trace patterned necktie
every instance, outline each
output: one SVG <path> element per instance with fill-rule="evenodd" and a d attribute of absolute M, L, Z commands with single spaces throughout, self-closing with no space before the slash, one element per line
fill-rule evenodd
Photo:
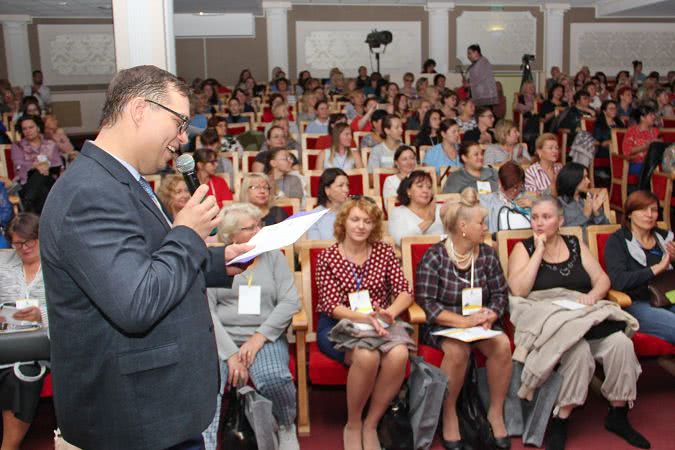
<path fill-rule="evenodd" d="M 160 211 L 162 215 L 166 220 L 169 225 L 173 225 L 169 219 L 164 212 L 152 188 L 148 182 L 144 177 L 140 176 L 138 181 L 140 185 Z"/>

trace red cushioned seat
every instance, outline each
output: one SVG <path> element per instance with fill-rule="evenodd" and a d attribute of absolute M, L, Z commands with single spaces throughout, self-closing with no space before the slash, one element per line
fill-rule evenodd
<path fill-rule="evenodd" d="M 672 344 L 655 336 L 644 333 L 638 332 L 632 338 L 636 355 L 644 357 L 670 356 L 675 354 L 675 345 Z"/>

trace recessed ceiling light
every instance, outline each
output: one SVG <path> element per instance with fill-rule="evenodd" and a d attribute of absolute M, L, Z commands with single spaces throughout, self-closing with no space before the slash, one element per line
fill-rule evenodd
<path fill-rule="evenodd" d="M 62 1 L 58 2 L 58 5 L 61 6 L 67 6 L 68 4 L 68 2 L 66 1 Z"/>

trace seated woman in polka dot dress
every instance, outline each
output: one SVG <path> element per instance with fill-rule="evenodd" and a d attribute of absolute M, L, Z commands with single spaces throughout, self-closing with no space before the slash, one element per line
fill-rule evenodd
<path fill-rule="evenodd" d="M 377 433 L 377 425 L 393 397 L 398 393 L 404 378 L 409 353 L 405 343 L 400 343 L 385 351 L 381 348 L 369 349 L 357 345 L 352 349 L 344 352 L 337 351 L 327 335 L 340 319 L 348 319 L 357 324 L 370 324 L 382 337 L 388 334 L 382 323 L 393 324 L 396 318 L 412 304 L 411 292 L 392 247 L 380 241 L 383 231 L 382 212 L 369 198 L 361 198 L 347 200 L 336 217 L 334 232 L 338 242 L 319 254 L 317 265 L 317 279 L 319 294 L 318 309 L 320 313 L 317 336 L 319 347 L 324 354 L 349 366 L 347 393 L 348 421 L 344 431 L 344 449 L 349 450 L 367 450 L 380 449 Z M 369 314 L 355 311 L 350 308 L 349 296 L 356 294 L 361 298 L 368 296 L 375 312 Z M 362 411 L 370 397 L 370 405 L 366 418 L 362 421 Z"/>

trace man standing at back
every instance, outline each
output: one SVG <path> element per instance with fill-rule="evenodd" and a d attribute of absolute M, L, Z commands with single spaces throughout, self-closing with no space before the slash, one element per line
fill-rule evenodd
<path fill-rule="evenodd" d="M 86 142 L 79 157 L 53 187 L 41 217 L 40 241 L 50 323 L 52 372 L 57 420 L 65 441 L 84 449 L 203 449 L 201 434 L 213 417 L 218 386 L 217 350 L 206 295 L 206 286 L 228 286 L 232 283 L 224 262 L 251 247 L 243 245 L 208 250 L 203 240 L 218 223 L 218 209 L 214 197 L 205 197 L 207 187 L 202 185 L 170 224 L 143 175 L 152 174 L 165 167 L 173 152 L 187 140 L 186 131 L 189 119 L 189 88 L 172 74 L 153 66 L 140 66 L 118 72 L 108 87 L 99 134 L 95 141 Z"/>

